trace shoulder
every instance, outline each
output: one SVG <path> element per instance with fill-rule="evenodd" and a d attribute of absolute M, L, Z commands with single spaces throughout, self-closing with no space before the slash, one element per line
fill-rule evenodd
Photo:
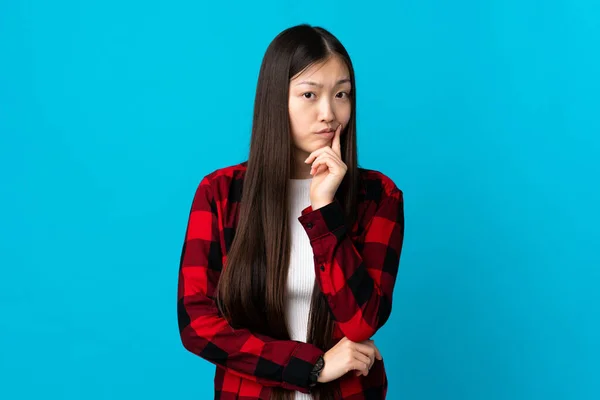
<path fill-rule="evenodd" d="M 233 179 L 237 177 L 242 177 L 246 170 L 247 164 L 247 160 L 239 163 L 221 167 L 213 170 L 204 176 L 202 180 L 206 180 L 212 182 L 219 180 Z"/>
<path fill-rule="evenodd" d="M 212 191 L 220 197 L 227 197 L 231 191 L 236 191 L 240 196 L 248 161 L 247 160 L 242 162 L 217 168 L 213 170 L 202 178 L 201 185 L 210 185 Z M 360 191 L 365 194 L 366 198 L 377 201 L 377 203 L 385 198 L 394 198 L 401 201 L 403 200 L 403 192 L 399 188 L 391 177 L 378 170 L 359 167 L 358 169 L 361 187 Z"/>
<path fill-rule="evenodd" d="M 386 198 L 394 198 L 400 201 L 403 201 L 403 192 L 396 184 L 394 180 L 389 176 L 378 170 L 359 167 L 359 174 L 362 187 L 361 188 L 364 192 L 366 197 L 377 202 Z"/>
<path fill-rule="evenodd" d="M 247 160 L 240 163 L 224 166 L 214 169 L 202 177 L 199 186 L 207 185 L 213 194 L 218 200 L 229 197 L 231 191 L 239 191 L 241 194 L 241 190 L 243 179 L 247 166 Z"/>

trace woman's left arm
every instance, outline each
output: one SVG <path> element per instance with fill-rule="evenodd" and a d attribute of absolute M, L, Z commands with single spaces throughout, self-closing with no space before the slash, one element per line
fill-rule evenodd
<path fill-rule="evenodd" d="M 360 251 L 350 237 L 344 222 L 343 209 L 336 197 L 333 202 L 314 210 L 310 206 L 304 209 L 298 219 L 306 231 L 313 249 L 316 278 L 322 292 L 326 298 L 334 318 L 345 336 L 352 341 L 359 342 L 369 339 L 387 320 L 391 312 L 393 291 L 399 266 L 404 234 L 403 192 L 394 185 L 387 193 L 383 192 L 375 213 L 365 227 L 364 245 Z"/>

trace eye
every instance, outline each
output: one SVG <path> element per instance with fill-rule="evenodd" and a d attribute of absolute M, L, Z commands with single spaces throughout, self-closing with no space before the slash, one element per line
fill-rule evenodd
<path fill-rule="evenodd" d="M 349 93 L 347 92 L 339 92 L 336 96 L 339 98 L 347 98 L 349 97 Z M 338 96 L 341 94 L 346 95 L 344 96 Z"/>
<path fill-rule="evenodd" d="M 305 95 L 312 95 L 310 94 L 314 95 L 314 93 L 312 92 L 306 92 L 301 95 L 308 99 L 311 99 Z"/>

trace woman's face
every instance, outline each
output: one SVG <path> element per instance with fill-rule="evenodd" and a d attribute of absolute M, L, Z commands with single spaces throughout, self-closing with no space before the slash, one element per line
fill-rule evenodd
<path fill-rule="evenodd" d="M 333 56 L 323 62 L 313 65 L 291 79 L 289 89 L 289 112 L 293 142 L 295 149 L 295 155 L 296 165 L 304 167 L 303 163 L 310 153 L 320 148 L 331 144 L 333 134 L 322 134 L 316 133 L 329 127 L 334 130 L 341 124 L 343 129 L 347 126 L 352 111 L 350 97 L 351 87 L 349 71 L 345 63 L 339 57 Z M 304 164 L 309 170 L 311 165 Z"/>

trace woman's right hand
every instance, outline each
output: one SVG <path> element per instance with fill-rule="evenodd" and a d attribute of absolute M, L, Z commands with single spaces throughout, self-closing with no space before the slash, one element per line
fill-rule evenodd
<path fill-rule="evenodd" d="M 368 340 L 361 342 L 352 342 L 344 336 L 337 344 L 324 354 L 324 367 L 318 378 L 318 382 L 325 383 L 337 379 L 350 371 L 355 370 L 357 375 L 367 375 L 376 358 L 380 361 L 382 358 L 380 352 L 374 344 L 373 340 Z"/>

